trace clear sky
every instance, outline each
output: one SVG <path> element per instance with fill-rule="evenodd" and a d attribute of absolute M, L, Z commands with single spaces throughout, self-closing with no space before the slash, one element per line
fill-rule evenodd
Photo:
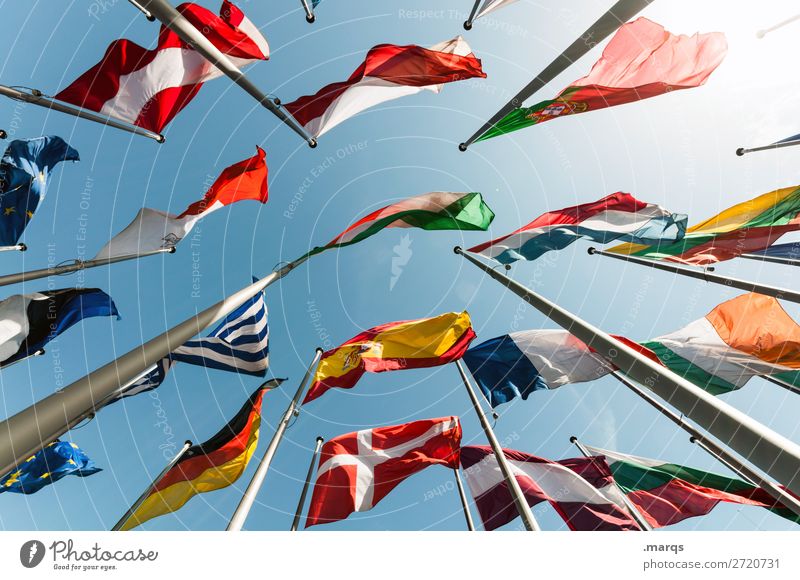
<path fill-rule="evenodd" d="M 766 0 L 758 5 L 727 1 L 659 0 L 642 13 L 676 33 L 722 31 L 728 36 L 729 55 L 705 86 L 625 106 L 559 120 L 479 144 L 462 154 L 456 147 L 611 5 L 610 0 L 576 0 L 566 3 L 522 1 L 478 21 L 470 33 L 460 27 L 472 2 L 327 0 L 318 7 L 316 24 L 308 25 L 296 0 L 238 2 L 271 43 L 271 59 L 247 69 L 252 82 L 286 102 L 348 77 L 372 46 L 381 43 L 431 45 L 464 33 L 489 78 L 447 85 L 440 95 L 422 94 L 387 103 L 334 128 L 313 151 L 225 77 L 209 82 L 165 131 L 165 144 L 31 106 L 0 99 L 0 125 L 14 139 L 59 134 L 82 154 L 79 164 L 61 164 L 24 238 L 28 252 L 0 254 L 3 273 L 12 273 L 75 258 L 89 259 L 144 206 L 178 213 L 200 197 L 222 168 L 265 148 L 270 171 L 268 205 L 244 201 L 201 222 L 175 253 L 6 288 L 1 296 L 76 285 L 102 288 L 114 298 L 123 319 L 89 319 L 50 344 L 46 355 L 1 371 L 2 415 L 10 415 L 92 371 L 262 275 L 332 237 L 367 212 L 406 197 L 437 190 L 480 191 L 497 215 L 490 232 L 386 231 L 359 245 L 319 256 L 269 289 L 271 373 L 291 379 L 265 398 L 259 459 L 316 346 L 331 348 L 372 325 L 468 308 L 480 341 L 517 330 L 555 326 L 452 252 L 454 244 L 469 245 L 509 232 L 542 213 L 624 191 L 700 220 L 763 192 L 800 183 L 800 148 L 735 157 L 736 147 L 762 144 L 800 132 L 794 103 L 800 84 L 793 71 L 798 22 L 757 41 L 755 32 L 796 14 L 795 2 Z M 230 419 L 260 379 L 183 365 L 176 366 L 154 397 L 145 394 L 109 408 L 69 436 L 105 471 L 85 479 L 69 477 L 31 496 L 0 495 L 0 526 L 4 529 L 109 529 L 184 440 L 204 441 Z M 487 444 L 453 365 L 364 376 L 355 389 L 330 392 L 307 407 L 288 431 L 245 528 L 288 531 L 316 435 L 328 438 L 359 429 L 447 415 L 461 415 L 466 444 Z M 641 341 L 679 328 L 735 294 L 720 287 L 587 255 L 588 242 L 579 242 L 562 252 L 515 265 L 511 275 L 601 328 Z M 579 455 L 567 440 L 572 434 L 591 444 L 724 473 L 726 469 L 688 442 L 687 436 L 610 378 L 533 395 L 501 407 L 495 431 L 506 446 L 556 460 Z M 55 93 L 99 60 L 111 40 L 124 37 L 154 47 L 158 29 L 126 2 L 0 1 L 5 33 L 0 38 L 0 82 Z M 461 530 L 465 526 L 450 472 L 437 466 L 410 478 L 372 510 L 318 530 Z M 800 398 L 758 379 L 723 399 L 794 441 L 800 441 Z M 193 498 L 181 511 L 146 523 L 149 530 L 223 530 L 256 464 L 255 460 L 235 486 Z M 794 525 L 760 508 L 720 505 L 709 517 L 690 519 L 672 528 L 709 530 L 792 529 Z M 794 287 L 793 268 L 736 259 L 717 268 L 718 273 Z M 587 72 L 600 53 L 598 47 L 541 92 L 547 98 Z M 565 529 L 552 507 L 542 505 L 533 510 L 544 529 Z M 200 0 L 200 4 L 217 11 L 218 1 Z M 800 308 L 786 303 L 788 312 L 800 319 Z"/>

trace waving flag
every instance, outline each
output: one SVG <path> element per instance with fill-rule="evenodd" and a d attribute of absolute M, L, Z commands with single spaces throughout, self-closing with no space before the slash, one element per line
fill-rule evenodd
<path fill-rule="evenodd" d="M 68 475 L 75 475 L 81 477 L 85 477 L 101 471 L 87 455 L 74 443 L 57 440 L 49 444 L 19 465 L 12 472 L 0 479 L 0 492 L 10 492 L 24 494 L 32 494 Z"/>
<path fill-rule="evenodd" d="M 10 142 L 0 162 L 0 245 L 15 245 L 19 240 L 41 201 L 45 196 L 50 174 L 57 164 L 63 161 L 79 161 L 79 153 L 58 136 L 44 136 L 33 139 L 15 140 Z"/>
<path fill-rule="evenodd" d="M 692 37 L 671 34 L 658 24 L 641 17 L 634 21 L 622 25 L 609 42 L 599 60 L 588 75 L 574 82 L 560 93 L 556 98 L 514 110 L 477 140 L 484 140 L 556 118 L 628 103 L 664 94 L 671 91 L 701 86 L 722 61 L 727 51 L 727 43 L 722 33 L 696 34 Z"/>
<path fill-rule="evenodd" d="M 733 258 L 744 253 L 753 252 L 767 248 L 785 234 L 800 229 L 800 185 L 773 191 L 734 206 L 711 218 L 688 229 L 684 238 L 674 243 L 665 242 L 653 245 L 623 244 L 606 250 L 614 253 L 698 265 L 711 264 Z"/>
<path fill-rule="evenodd" d="M 323 353 L 314 375 L 312 384 L 304 400 L 307 403 L 321 396 L 330 388 L 352 388 L 365 372 L 375 373 L 414 368 L 424 368 L 444 365 L 460 358 L 476 335 L 472 329 L 469 314 L 452 312 L 430 318 L 388 323 L 364 331 L 338 347 Z"/>
<path fill-rule="evenodd" d="M 162 25 L 158 38 L 158 47 L 152 51 L 128 40 L 117 40 L 110 45 L 101 61 L 56 95 L 56 99 L 128 122 L 158 133 L 195 97 L 204 82 L 223 75 L 220 70 L 177 36 L 174 32 Z M 226 0 L 221 5 L 219 16 L 197 4 L 185 3 L 176 7 L 180 13 L 239 68 L 255 61 L 269 59 L 269 48 L 265 38 L 239 8 Z"/>
<path fill-rule="evenodd" d="M 796 241 L 794 242 L 779 244 L 775 244 L 763 249 L 751 252 L 752 253 L 758 255 L 769 257 L 783 258 L 796 260 L 800 260 L 800 242 Z"/>
<path fill-rule="evenodd" d="M 761 488 L 743 481 L 655 459 L 648 459 L 588 446 L 587 450 L 594 455 L 604 456 L 609 466 L 615 482 L 637 509 L 654 528 L 671 525 L 688 518 L 706 515 L 721 502 L 764 507 L 789 520 L 800 523 L 800 518 L 773 498 Z"/>
<path fill-rule="evenodd" d="M 732 391 L 742 387 L 752 376 L 771 375 L 791 383 L 800 382 L 800 327 L 784 310 L 775 298 L 753 293 L 749 293 L 724 302 L 713 309 L 709 314 L 679 330 L 643 343 L 645 347 L 657 355 L 661 362 L 671 370 L 715 395 Z"/>
<path fill-rule="evenodd" d="M 315 248 L 306 255 L 311 256 L 329 249 L 346 246 L 357 243 L 384 229 L 391 228 L 418 228 L 426 230 L 486 230 L 493 219 L 495 214 L 484 202 L 480 193 L 434 192 L 406 199 L 378 210 L 359 220 L 324 246 Z"/>
<path fill-rule="evenodd" d="M 322 447 L 317 475 L 305 527 L 346 519 L 351 513 L 369 510 L 407 478 L 431 465 L 441 465 L 454 469 L 458 468 L 461 437 L 461 426 L 457 417 L 451 416 L 359 431 L 339 436 L 325 443 Z"/>
<path fill-rule="evenodd" d="M 566 208 L 544 214 L 525 226 L 503 237 L 480 244 L 469 250 L 504 263 L 511 263 L 519 259 L 534 260 L 548 251 L 563 249 L 583 236 L 601 244 L 617 240 L 637 241 L 644 243 L 680 240 L 686 231 L 687 216 L 671 213 L 658 205 L 642 202 L 627 193 L 617 192 L 594 202 Z"/>
<path fill-rule="evenodd" d="M 91 288 L 87 289 L 69 288 L 22 295 L 14 295 L 0 302 L 0 367 L 31 355 L 59 335 L 84 318 L 103 316 L 119 316 L 116 306 L 110 297 L 102 290 Z"/>
<path fill-rule="evenodd" d="M 531 507 L 546 500 L 553 506 L 571 530 L 584 531 L 625 530 L 640 530 L 639 526 L 626 509 L 622 495 L 616 487 L 608 466 L 601 458 L 593 457 L 561 460 L 556 462 L 513 450 L 503 450 L 514 477 L 518 482 L 526 500 Z M 461 449 L 461 463 L 464 475 L 473 497 L 486 530 L 494 530 L 514 520 L 518 513 L 494 454 L 490 447 L 476 446 L 466 446 Z"/>
<path fill-rule="evenodd" d="M 302 97 L 284 106 L 309 133 L 318 137 L 340 123 L 366 109 L 387 101 L 426 90 L 439 94 L 445 83 L 479 77 L 486 78 L 481 68 L 481 63 L 461 36 L 441 43 L 427 49 L 416 45 L 401 46 L 384 44 L 373 47 L 368 53 L 366 59 L 347 81 L 330 84 L 319 90 L 316 94 Z"/>
<path fill-rule="evenodd" d="M 265 160 L 265 152 L 257 146 L 257 155 L 225 168 L 206 193 L 202 200 L 192 203 L 184 212 L 177 216 L 147 208 L 140 210 L 136 217 L 127 227 L 104 246 L 94 259 L 104 259 L 141 253 L 175 246 L 186 237 L 197 222 L 222 207 L 244 200 L 255 200 L 265 204 L 268 199 L 268 188 L 267 184 L 268 170 Z"/>

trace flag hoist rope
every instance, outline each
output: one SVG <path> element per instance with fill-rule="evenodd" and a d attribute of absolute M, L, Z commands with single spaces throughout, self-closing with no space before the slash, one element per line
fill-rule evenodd
<path fill-rule="evenodd" d="M 765 426 L 728 404 L 665 368 L 564 309 L 497 271 L 457 246 L 454 251 L 513 292 L 554 322 L 581 340 L 629 377 L 646 386 L 663 400 L 697 423 L 703 428 L 794 493 L 800 495 L 800 446 Z"/>
<path fill-rule="evenodd" d="M 304 508 L 308 490 L 310 486 L 319 454 L 324 441 L 324 437 L 318 436 L 316 442 L 302 490 L 298 503 L 293 521 L 291 526 L 290 531 L 297 531 Z"/>
<path fill-rule="evenodd" d="M 598 44 L 613 33 L 622 25 L 650 4 L 654 0 L 619 0 L 566 49 L 547 66 L 544 70 L 498 111 L 477 131 L 467 140 L 459 145 L 460 151 L 466 151 L 468 147 L 490 129 L 510 112 L 522 106 L 523 102 L 547 84 Z"/>

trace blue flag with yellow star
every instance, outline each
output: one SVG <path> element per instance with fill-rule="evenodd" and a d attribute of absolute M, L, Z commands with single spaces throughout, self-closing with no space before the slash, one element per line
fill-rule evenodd
<path fill-rule="evenodd" d="M 51 443 L 21 464 L 13 471 L 0 480 L 0 493 L 8 491 L 16 493 L 31 494 L 69 474 L 85 477 L 101 471 L 76 444 L 70 442 L 57 440 Z"/>
<path fill-rule="evenodd" d="M 12 141 L 8 146 L 0 162 L 0 245 L 12 245 L 16 244 L 45 194 L 49 174 L 58 163 L 65 160 L 79 161 L 79 153 L 58 136 L 44 136 L 38 138 Z"/>

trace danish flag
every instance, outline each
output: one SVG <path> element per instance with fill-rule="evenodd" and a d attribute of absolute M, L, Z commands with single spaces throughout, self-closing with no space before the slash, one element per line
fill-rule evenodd
<path fill-rule="evenodd" d="M 319 468 L 305 527 L 346 519 L 351 513 L 369 510 L 406 478 L 431 465 L 442 465 L 454 469 L 458 468 L 460 456 L 461 428 L 458 417 L 453 416 L 359 431 L 339 436 L 327 442 L 322 448 Z"/>

